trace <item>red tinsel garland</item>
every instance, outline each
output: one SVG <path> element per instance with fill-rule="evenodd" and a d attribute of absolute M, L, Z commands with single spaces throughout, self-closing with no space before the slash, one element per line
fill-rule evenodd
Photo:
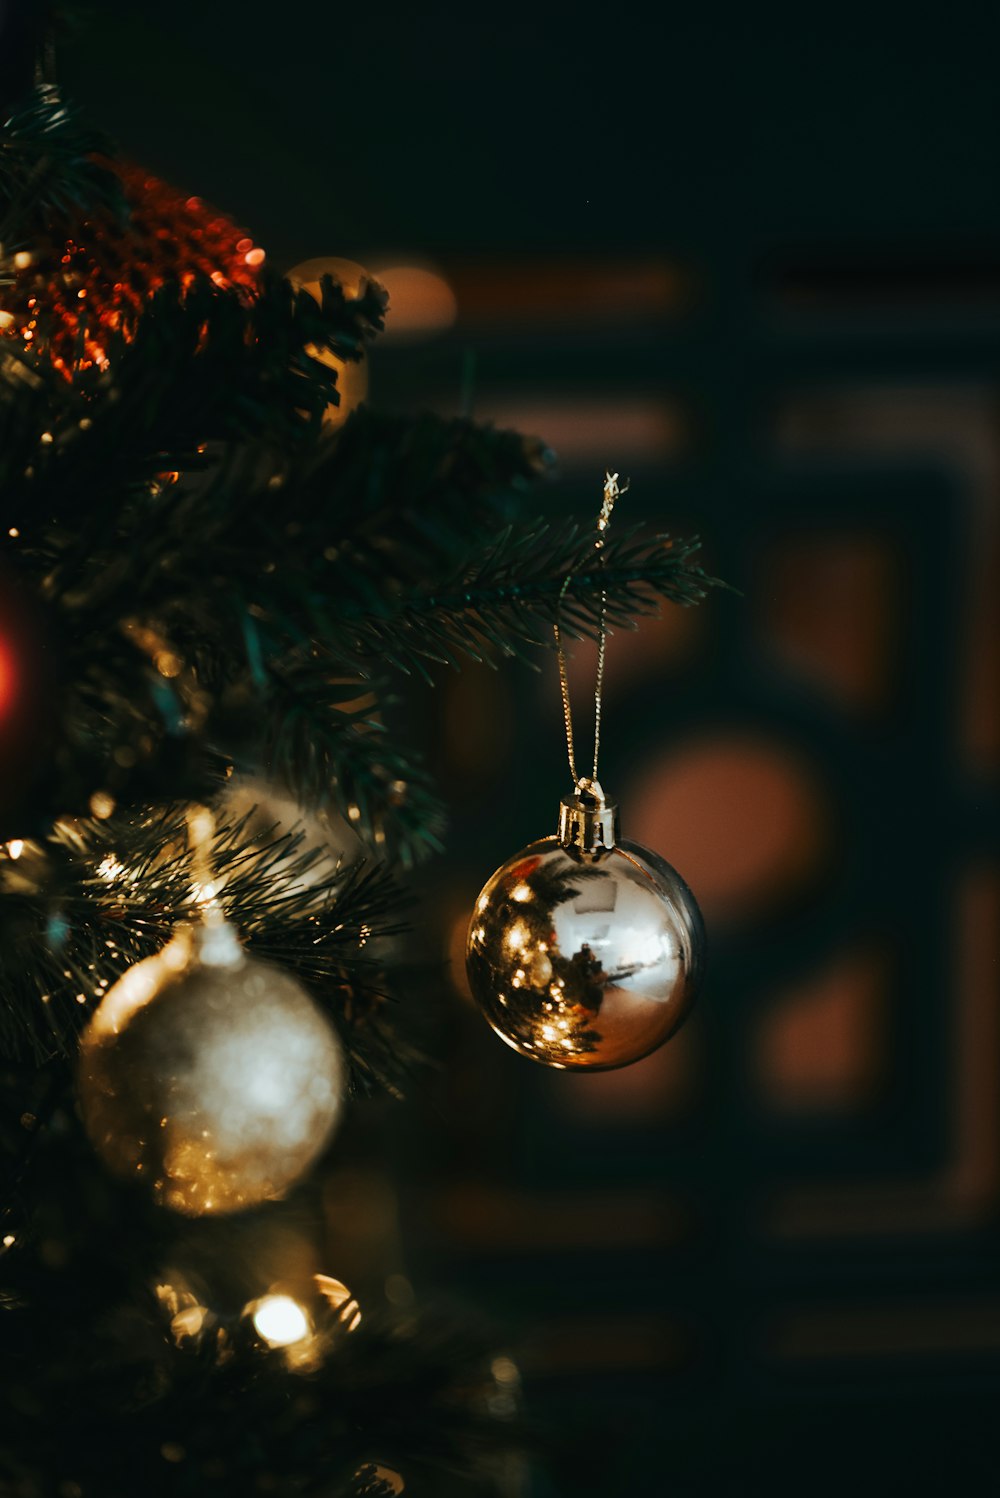
<path fill-rule="evenodd" d="M 124 225 L 109 213 L 92 214 L 15 257 L 12 284 L 0 285 L 0 333 L 50 355 L 53 365 L 71 378 L 75 371 L 107 365 L 106 332 L 130 339 L 149 296 L 169 281 L 188 288 L 196 277 L 208 277 L 221 287 L 254 291 L 265 253 L 244 230 L 196 196 L 185 196 L 141 168 L 116 162 L 114 168 L 122 180 L 130 216 Z"/>

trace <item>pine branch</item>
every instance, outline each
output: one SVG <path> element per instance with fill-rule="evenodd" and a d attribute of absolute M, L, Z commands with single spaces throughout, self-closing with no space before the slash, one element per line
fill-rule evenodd
<path fill-rule="evenodd" d="M 247 615 L 262 657 L 271 661 L 312 640 L 337 646 L 341 662 L 362 663 L 350 654 L 340 621 L 344 612 L 395 611 L 402 594 L 428 575 L 449 575 L 498 527 L 499 519 L 539 475 L 534 448 L 515 435 L 427 416 L 413 422 L 375 417 L 362 410 L 335 441 L 303 431 L 286 433 L 296 454 L 291 464 L 248 477 L 245 468 L 221 467 L 209 484 L 157 493 L 119 514 L 114 551 L 105 555 L 99 528 L 75 549 L 84 578 L 62 566 L 59 574 L 79 609 L 79 588 L 87 585 L 105 631 L 116 619 L 143 614 L 159 619 L 168 635 L 186 629 L 193 601 L 199 617 L 188 635 L 211 638 L 214 652 L 227 641 L 243 655 Z M 94 546 L 102 553 L 103 566 L 94 566 Z"/>
<path fill-rule="evenodd" d="M 270 712 L 260 757 L 277 779 L 291 788 L 302 806 L 320 808 L 332 801 L 364 838 L 392 861 L 409 867 L 432 852 L 440 852 L 445 810 L 421 761 L 396 740 L 374 708 L 390 709 L 393 701 L 375 682 L 331 683 L 331 663 L 309 659 L 271 670 Z M 349 706 L 360 697 L 360 706 Z"/>
<path fill-rule="evenodd" d="M 35 421 L 12 455 L 0 453 L 4 525 L 17 525 L 29 544 L 46 544 L 76 561 L 75 572 L 62 555 L 63 588 L 78 586 L 92 548 L 123 522 L 123 506 L 135 499 L 132 527 L 150 544 L 146 528 L 160 512 L 186 511 L 175 494 L 162 503 L 163 485 L 148 488 L 159 474 L 200 472 L 221 459 L 230 443 L 249 442 L 259 465 L 261 451 L 318 432 L 322 410 L 337 399 L 336 372 L 315 356 L 324 347 L 345 359 L 359 358 L 365 343 L 381 327 L 386 294 L 370 283 L 353 299 L 326 277 L 322 304 L 269 272 L 254 299 L 201 278 L 185 288 L 168 285 L 156 292 L 130 339 L 100 331 L 109 366 L 80 371 L 70 383 L 53 374 L 43 354 L 11 353 L 2 372 L 7 386 L 20 405 L 19 419 L 33 414 Z M 217 484 L 208 498 L 198 491 L 199 524 L 210 531 L 218 525 L 218 511 L 247 491 L 254 460 L 245 454 L 229 475 L 229 488 Z M 73 546 L 65 528 L 77 528 L 86 521 L 86 535 Z M 25 384 L 44 391 L 44 400 L 23 393 Z M 50 536 L 52 517 L 64 530 Z M 44 344 L 43 324 L 36 342 Z"/>
<path fill-rule="evenodd" d="M 149 1495 L 176 1498 L 209 1480 L 218 1498 L 243 1498 L 268 1473 L 277 1491 L 321 1495 L 357 1493 L 361 1474 L 375 1463 L 404 1474 L 408 1493 L 449 1498 L 451 1473 L 463 1473 L 454 1493 L 494 1492 L 488 1476 L 498 1453 L 520 1446 L 525 1432 L 516 1417 L 517 1371 L 507 1358 L 498 1373 L 496 1337 L 472 1315 L 409 1310 L 400 1315 L 362 1298 L 360 1306 L 324 1294 L 323 1280 L 296 1289 L 313 1323 L 304 1364 L 264 1344 L 255 1332 L 245 1286 L 266 1286 L 267 1274 L 248 1257 L 269 1209 L 235 1222 L 211 1224 L 214 1250 L 210 1283 L 202 1284 L 195 1245 L 205 1245 L 202 1223 L 194 1230 L 156 1208 L 137 1184 L 109 1179 L 85 1140 L 66 1085 L 40 1089 L 38 1074 L 18 1080 L 6 1074 L 0 1097 L 0 1136 L 10 1129 L 32 1139 L 30 1167 L 17 1181 L 6 1181 L 0 1208 L 0 1331 L 6 1376 L 0 1383 L 0 1487 L 54 1494 L 67 1477 L 104 1498 L 133 1498 L 137 1470 Z M 314 1193 L 306 1186 L 298 1192 L 298 1212 L 309 1220 Z M 200 1304 L 200 1315 L 186 1319 L 177 1312 Z M 50 1126 L 39 1128 L 35 1117 L 44 1107 Z"/>
<path fill-rule="evenodd" d="M 337 399 L 337 373 L 316 357 L 317 349 L 328 348 L 340 358 L 359 358 L 365 343 L 381 327 L 386 292 L 366 284 L 357 298 L 348 298 L 326 277 L 322 304 L 269 273 L 254 299 L 201 278 L 182 289 L 168 284 L 154 294 L 132 337 L 111 336 L 98 328 L 108 356 L 108 369 L 81 370 L 70 383 L 51 373 L 44 356 L 21 353 L 7 365 L 7 379 L 15 388 L 31 376 L 45 388 L 45 401 L 33 401 L 36 424 L 18 452 L 30 451 L 31 463 L 17 468 L 3 455 L 4 518 L 32 539 L 40 519 L 78 528 L 84 517 L 88 531 L 69 551 L 83 562 L 122 519 L 123 504 L 137 492 L 143 500 L 131 522 L 137 526 L 162 511 L 187 513 L 174 494 L 158 506 L 147 485 L 163 473 L 200 472 L 218 460 L 231 442 L 250 442 L 257 453 L 270 444 L 281 450 L 316 431 L 324 408 Z M 235 469 L 228 492 L 217 486 L 200 522 L 212 527 L 221 493 L 229 504 L 250 487 L 247 454 Z M 43 346 L 46 331 L 40 326 L 36 342 Z M 22 396 L 22 416 L 32 407 Z"/>
<path fill-rule="evenodd" d="M 124 217 L 124 201 L 119 178 L 99 158 L 110 156 L 111 148 L 107 138 L 84 121 L 76 108 L 64 102 L 54 84 L 39 84 L 19 109 L 0 128 L 0 250 L 9 255 L 18 249 L 28 233 L 47 229 L 53 216 L 66 216 L 100 207 Z"/>
<path fill-rule="evenodd" d="M 202 1317 L 202 1331 L 188 1338 L 171 1333 L 172 1285 L 160 1284 L 161 1301 L 137 1293 L 96 1315 L 89 1283 L 67 1307 L 64 1294 L 51 1295 L 52 1273 L 20 1275 L 19 1296 L 2 1317 L 9 1390 L 17 1389 L 18 1419 L 4 1420 L 0 1448 L 0 1484 L 16 1477 L 37 1492 L 55 1492 L 67 1465 L 84 1488 L 108 1498 L 133 1498 L 137 1469 L 151 1498 L 175 1498 L 206 1478 L 219 1498 L 245 1498 L 265 1473 L 277 1491 L 326 1498 L 355 1498 L 391 1491 L 377 1480 L 375 1466 L 405 1474 L 406 1492 L 431 1498 L 497 1492 L 491 1478 L 499 1453 L 518 1449 L 525 1436 L 520 1423 L 491 1411 L 499 1387 L 490 1367 L 496 1356 L 495 1339 L 469 1319 L 432 1312 L 392 1314 L 362 1307 L 361 1323 L 351 1331 L 336 1307 L 314 1307 L 313 1364 L 297 1372 L 283 1352 L 262 1346 L 249 1317 L 221 1314 L 210 1306 Z M 58 1418 L 60 1442 L 45 1438 Z"/>
<path fill-rule="evenodd" d="M 710 587 L 726 587 L 692 560 L 701 545 L 697 539 L 678 540 L 667 535 L 645 538 L 637 527 L 606 540 L 601 565 L 597 563 L 592 535 L 582 536 L 576 526 L 556 531 L 544 524 L 520 530 L 510 528 L 469 562 L 465 570 L 443 581 L 440 589 L 417 590 L 399 600 L 397 609 L 383 616 L 370 613 L 348 621 L 352 647 L 361 656 L 373 654 L 405 671 L 414 670 L 428 678 L 427 661 L 455 666 L 463 658 L 494 663 L 501 657 L 524 657 L 531 646 L 552 646 L 552 626 L 558 617 L 567 636 L 595 637 L 604 608 L 608 624 L 631 627 L 637 617 L 656 612 L 661 600 L 687 607 L 702 600 Z"/>
<path fill-rule="evenodd" d="M 436 845 L 441 817 L 425 775 L 380 729 L 346 725 L 326 710 L 331 675 L 371 676 L 372 653 L 344 613 L 394 616 L 417 578 L 453 572 L 538 476 L 540 459 L 534 447 L 513 434 L 427 417 L 413 423 L 358 414 L 335 443 L 307 426 L 291 433 L 296 465 L 279 490 L 233 461 L 220 462 L 202 485 L 134 483 L 134 455 L 145 452 L 141 416 L 127 400 L 97 403 L 85 426 L 55 420 L 29 381 L 14 389 L 18 419 L 33 405 L 54 430 L 7 518 L 18 518 L 17 563 L 45 586 L 63 668 L 64 723 L 52 772 L 33 798 L 27 832 L 41 824 L 46 803 L 55 811 L 79 812 L 98 786 L 128 802 L 202 794 L 204 739 L 234 757 L 241 749 L 230 728 L 231 704 L 250 697 L 269 718 L 277 765 L 314 805 L 325 778 L 342 808 L 358 807 L 360 827 L 407 862 Z M 301 664 L 314 642 L 325 649 L 321 669 L 305 684 Z M 244 312 L 212 287 L 210 300 L 240 325 Z M 170 657 L 184 668 L 165 677 L 155 662 Z M 314 708 L 303 701 L 303 685 L 320 693 Z M 313 750 L 304 739 L 307 718 L 318 734 Z M 302 336 L 317 335 L 309 308 Z M 145 459 L 147 470 L 179 457 Z M 61 524 L 42 518 L 62 511 Z"/>
<path fill-rule="evenodd" d="M 28 844 L 18 860 L 6 862 L 0 910 L 0 1045 L 7 1056 L 33 1055 L 36 1060 L 73 1053 L 77 1034 L 108 987 L 130 966 L 166 944 L 178 920 L 195 913 L 184 810 L 167 808 L 137 816 L 59 824 L 46 846 Z M 390 1066 L 381 1013 L 389 999 L 384 960 L 366 954 L 403 930 L 396 916 L 402 896 L 387 869 L 342 868 L 332 855 L 305 849 L 302 830 L 250 836 L 246 818 L 218 830 L 212 851 L 224 909 L 243 936 L 248 950 L 273 959 L 297 974 L 337 1024 L 360 1086 L 389 1080 L 396 1089 L 415 1053 L 403 1043 L 400 1066 Z"/>
<path fill-rule="evenodd" d="M 392 555 L 404 549 L 409 537 L 417 547 L 447 553 L 477 537 L 484 520 L 495 526 L 498 519 L 510 518 L 532 488 L 553 466 L 553 455 L 535 439 L 484 424 L 425 413 L 413 418 L 401 418 L 363 408 L 354 414 L 322 461 L 293 483 L 302 522 L 308 524 L 313 516 L 323 524 L 327 543 L 360 535 L 380 538 L 380 546 Z"/>

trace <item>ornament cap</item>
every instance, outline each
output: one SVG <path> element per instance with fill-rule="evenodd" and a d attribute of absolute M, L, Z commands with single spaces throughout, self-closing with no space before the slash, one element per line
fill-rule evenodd
<path fill-rule="evenodd" d="M 558 839 L 563 849 L 582 857 L 596 859 L 616 847 L 620 834 L 617 803 L 607 799 L 599 781 L 587 777 L 578 780 L 574 794 L 561 799 L 558 829 Z"/>
<path fill-rule="evenodd" d="M 205 920 L 194 930 L 194 949 L 198 960 L 203 966 L 228 968 L 240 966 L 245 960 L 245 954 L 235 927 L 223 918 Z"/>

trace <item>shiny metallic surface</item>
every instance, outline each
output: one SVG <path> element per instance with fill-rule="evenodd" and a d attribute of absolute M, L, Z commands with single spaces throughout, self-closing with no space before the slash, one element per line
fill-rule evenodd
<path fill-rule="evenodd" d="M 328 1141 L 342 1110 L 345 1087 L 343 1052 L 330 1025 L 300 983 L 279 968 L 244 955 L 225 926 L 178 934 L 161 952 L 131 967 L 101 1001 L 82 1039 L 78 1084 L 81 1113 L 93 1145 L 114 1173 L 146 1181 L 159 1203 L 189 1216 L 233 1212 L 282 1195 L 311 1165 Z"/>
<path fill-rule="evenodd" d="M 500 868 L 487 883 L 476 902 L 468 933 L 467 964 L 470 986 L 489 1023 L 506 1043 L 529 1059 L 557 1068 L 609 1069 L 629 1064 L 653 1051 L 676 1031 L 692 1007 L 701 980 L 705 947 L 704 928 L 695 899 L 678 874 L 656 854 L 627 841 L 597 858 L 581 858 L 551 837 L 532 844 Z"/>
<path fill-rule="evenodd" d="M 560 844 L 572 853 L 593 858 L 610 851 L 620 840 L 620 832 L 617 803 L 607 799 L 599 782 L 590 778 L 584 778 L 578 784 L 574 792 L 561 800 L 557 833 Z"/>

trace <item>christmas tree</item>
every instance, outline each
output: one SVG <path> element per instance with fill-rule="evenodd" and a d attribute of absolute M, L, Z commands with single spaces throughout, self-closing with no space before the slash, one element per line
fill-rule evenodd
<path fill-rule="evenodd" d="M 696 603 L 709 583 L 690 544 L 622 528 L 595 553 L 589 494 L 576 526 L 546 522 L 542 490 L 554 459 L 540 442 L 464 420 L 394 418 L 361 404 L 340 420 L 343 372 L 363 362 L 391 307 L 376 280 L 296 288 L 226 216 L 125 162 L 35 70 L 40 31 L 29 8 L 6 19 L 0 138 L 0 900 L 0 1492 L 29 1498 L 256 1492 L 346 1494 L 497 1492 L 511 1394 L 488 1339 L 412 1307 L 362 1306 L 332 1274 L 268 1274 L 267 1293 L 250 1295 L 232 1262 L 241 1223 L 263 1233 L 293 1186 L 306 1192 L 350 1145 L 350 1118 L 375 1093 L 402 1095 L 422 1056 L 417 1018 L 440 976 L 414 973 L 405 937 L 407 881 L 423 859 L 443 855 L 447 805 L 409 741 L 401 683 L 426 682 L 470 659 L 500 663 L 551 647 L 553 623 L 580 637 L 670 603 Z"/>

